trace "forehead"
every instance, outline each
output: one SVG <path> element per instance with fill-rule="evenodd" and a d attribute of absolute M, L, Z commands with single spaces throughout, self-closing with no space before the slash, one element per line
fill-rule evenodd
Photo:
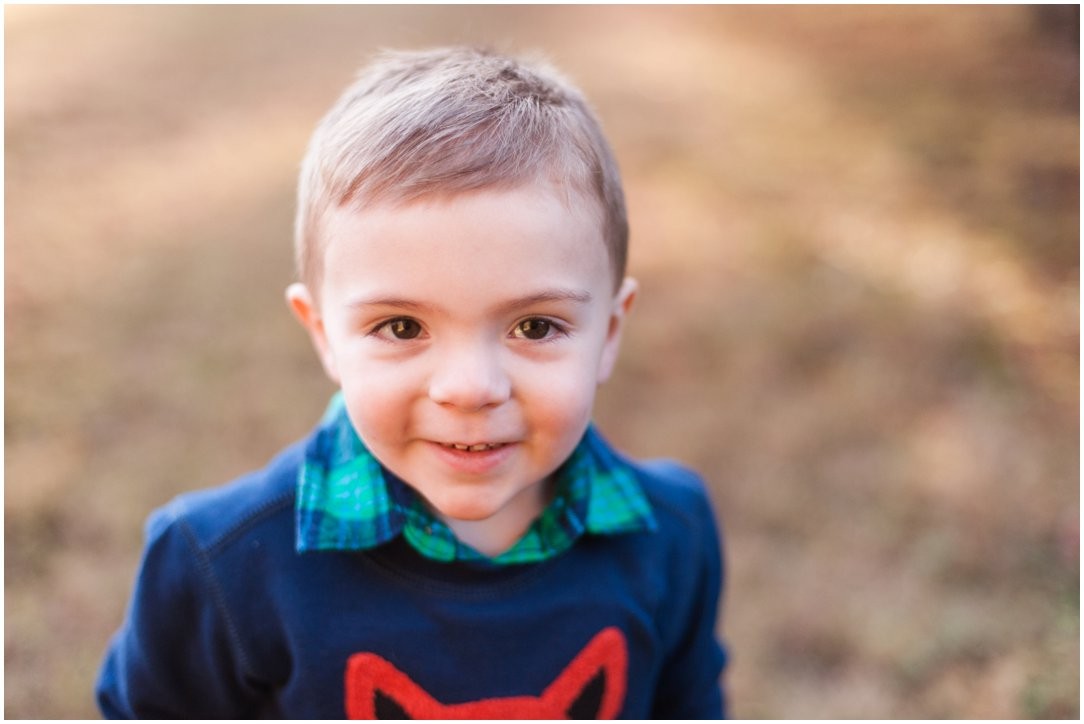
<path fill-rule="evenodd" d="M 487 293 L 524 292 L 523 286 L 590 287 L 594 296 L 600 283 L 606 288 L 613 283 L 609 256 L 602 232 L 601 214 L 597 204 L 575 192 L 565 194 L 546 182 L 505 189 L 486 189 L 399 203 L 381 203 L 361 209 L 343 207 L 330 212 L 325 228 L 322 295 L 401 293 L 465 297 Z"/>

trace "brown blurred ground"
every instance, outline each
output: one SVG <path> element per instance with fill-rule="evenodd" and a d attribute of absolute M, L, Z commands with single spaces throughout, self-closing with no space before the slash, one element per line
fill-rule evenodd
<path fill-rule="evenodd" d="M 589 7 L 6 7 L 6 477 L 5 506 L 6 716 L 95 717 L 91 688 L 103 647 L 122 617 L 148 511 L 182 490 L 216 484 L 258 464 L 313 425 L 331 389 L 281 299 L 290 277 L 294 171 L 314 122 L 372 49 L 477 41 L 510 50 L 541 50 L 581 83 L 600 111 L 625 172 L 633 230 L 632 268 L 644 286 L 617 377 L 602 393 L 597 418 L 612 438 L 636 455 L 681 457 L 707 474 L 727 536 L 729 579 L 723 630 L 734 651 L 729 683 L 735 715 L 743 717 L 1077 717 L 1079 713 L 1079 62 L 1075 8 L 1045 11 L 1017 7 L 715 8 Z"/>

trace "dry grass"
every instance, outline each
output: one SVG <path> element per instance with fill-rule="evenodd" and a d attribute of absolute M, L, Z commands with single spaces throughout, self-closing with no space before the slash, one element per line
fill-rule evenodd
<path fill-rule="evenodd" d="M 600 110 L 624 167 L 634 232 L 632 265 L 644 288 L 617 377 L 602 393 L 597 418 L 613 438 L 635 454 L 682 457 L 708 475 L 727 535 L 729 580 L 723 630 L 735 653 L 729 681 L 736 716 L 751 717 L 1077 717 L 1079 713 L 1079 69 L 1076 19 L 1018 7 L 653 8 L 649 7 L 8 7 L 6 19 L 6 715 L 17 718 L 95 716 L 91 687 L 102 650 L 124 611 L 147 511 L 183 490 L 215 484 L 257 464 L 313 424 L 331 390 L 280 298 L 289 277 L 294 171 L 312 124 L 372 49 L 468 41 L 545 52 L 583 85 Z"/>

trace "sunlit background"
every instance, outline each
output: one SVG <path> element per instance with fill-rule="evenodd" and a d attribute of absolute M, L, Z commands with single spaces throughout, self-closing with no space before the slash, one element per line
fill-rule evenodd
<path fill-rule="evenodd" d="M 282 299 L 292 275 L 290 245 L 296 167 L 314 124 L 373 50 L 466 42 L 546 54 L 594 100 L 623 168 L 632 224 L 631 268 L 643 285 L 616 377 L 602 392 L 596 417 L 609 437 L 636 456 L 677 456 L 703 471 L 726 533 L 728 578 L 721 630 L 734 655 L 726 682 L 738 717 L 1077 717 L 1079 713 L 1079 21 L 1077 8 L 1002 6 L 976 7 L 289 7 L 6 7 L 5 701 L 8 718 L 95 717 L 92 685 L 107 639 L 123 618 L 148 512 L 181 491 L 217 484 L 256 466 L 312 427 L 332 390 Z"/>

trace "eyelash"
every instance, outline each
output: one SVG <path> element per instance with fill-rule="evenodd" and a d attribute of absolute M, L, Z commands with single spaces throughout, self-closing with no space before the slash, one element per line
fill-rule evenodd
<path fill-rule="evenodd" d="M 379 323 L 369 332 L 369 336 L 379 337 L 391 341 L 410 341 L 416 338 L 423 331 L 420 323 L 413 319 L 408 317 L 396 317 Z M 411 323 L 417 327 L 418 331 L 414 336 L 408 337 L 400 337 L 391 332 L 392 326 L 401 322 Z M 386 329 L 391 336 L 390 338 L 382 334 Z"/>
<path fill-rule="evenodd" d="M 568 328 L 564 325 L 550 318 L 535 316 L 525 318 L 517 322 L 513 327 L 512 335 L 517 338 L 524 339 L 540 343 L 552 341 L 557 338 L 567 336 L 569 332 Z M 540 322 L 548 326 L 547 334 L 541 338 L 535 339 L 519 333 L 523 325 L 529 322 Z M 552 329 L 552 334 L 548 333 Z"/>
<path fill-rule="evenodd" d="M 542 343 L 551 341 L 559 337 L 568 336 L 569 330 L 565 325 L 550 318 L 538 316 L 531 316 L 518 321 L 513 326 L 510 336 L 520 339 Z M 381 322 L 374 326 L 366 335 L 380 338 L 390 342 L 409 342 L 414 340 L 425 331 L 419 321 L 409 317 L 396 317 Z M 529 337 L 520 332 L 524 324 L 529 322 L 539 322 L 547 325 L 546 336 L 537 339 Z M 418 329 L 412 336 L 401 337 L 391 331 L 395 323 L 408 323 Z"/>

